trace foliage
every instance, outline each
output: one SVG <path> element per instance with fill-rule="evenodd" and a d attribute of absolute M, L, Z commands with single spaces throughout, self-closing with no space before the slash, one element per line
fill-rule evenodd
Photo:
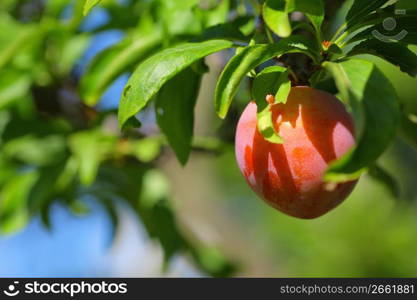
<path fill-rule="evenodd" d="M 204 58 L 220 51 L 233 55 L 219 77 L 215 93 L 215 109 L 220 118 L 225 118 L 244 78 L 249 78 L 252 96 L 259 106 L 258 122 L 261 133 L 271 142 L 283 143 L 273 128 L 267 95 L 274 95 L 277 102 L 285 102 L 291 85 L 308 85 L 336 93 L 355 117 L 358 144 L 352 151 L 331 166 L 326 175 L 326 181 L 343 181 L 357 178 L 369 169 L 371 176 L 387 185 L 394 194 L 398 193 L 395 181 L 376 161 L 394 139 L 399 126 L 412 144 L 417 145 L 415 126 L 401 110 L 395 91 L 390 82 L 372 62 L 356 59 L 357 55 L 368 54 L 381 57 L 414 77 L 417 73 L 417 56 L 407 47 L 417 42 L 417 14 L 413 11 L 406 15 L 392 15 L 398 4 L 385 0 L 355 0 L 345 15 L 345 22 L 336 30 L 332 30 L 328 4 L 321 0 L 283 0 L 277 1 L 203 0 L 95 1 L 73 0 L 26 1 L 7 0 L 0 3 L 0 228 L 3 233 L 11 233 L 22 228 L 32 216 L 41 215 L 46 226 L 50 226 L 48 214 L 51 204 L 58 201 L 79 212 L 83 197 L 92 196 L 103 204 L 117 229 L 117 201 L 126 201 L 137 214 L 151 236 L 163 246 L 167 264 L 174 255 L 186 252 L 203 271 L 214 276 L 229 276 L 236 267 L 214 247 L 209 247 L 185 230 L 170 199 L 169 185 L 162 171 L 160 161 L 167 143 L 171 146 L 181 164 L 185 165 L 197 141 L 193 134 L 194 110 L 203 75 L 209 71 Z M 121 41 L 97 54 L 81 73 L 78 67 L 94 37 L 111 29 L 125 33 Z M 381 23 L 387 16 L 393 16 L 409 33 L 404 39 L 385 42 L 376 39 L 372 32 L 380 29 Z M 118 112 L 100 108 L 100 100 L 111 85 L 123 74 L 129 74 L 129 79 L 122 93 Z M 160 132 L 149 132 L 139 127 L 143 111 L 154 111 Z M 85 29 L 85 23 L 97 11 L 104 11 L 108 16 L 108 21 L 91 29 Z M 295 19 L 293 12 L 301 12 L 305 17 Z"/>

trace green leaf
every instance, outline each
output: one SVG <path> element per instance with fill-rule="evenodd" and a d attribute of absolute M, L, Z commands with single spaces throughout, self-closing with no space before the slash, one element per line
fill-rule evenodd
<path fill-rule="evenodd" d="M 66 41 L 62 48 L 62 49 L 59 61 L 57 62 L 60 73 L 63 75 L 69 74 L 77 61 L 85 52 L 91 40 L 91 36 L 88 34 L 78 34 L 71 38 Z"/>
<path fill-rule="evenodd" d="M 386 188 L 394 198 L 398 198 L 400 195 L 400 188 L 398 183 L 392 175 L 390 174 L 384 169 L 378 165 L 374 165 L 369 168 L 368 174 L 371 178 L 385 186 Z"/>
<path fill-rule="evenodd" d="M 286 8 L 286 4 L 287 4 L 286 0 L 266 0 L 263 6 L 263 17 L 266 23 L 270 29 L 280 37 L 286 37 L 290 36 L 291 32 L 291 26 L 287 9 Z"/>
<path fill-rule="evenodd" d="M 156 33 L 153 36 L 129 38 L 110 48 L 105 50 L 94 59 L 83 76 L 80 86 L 80 93 L 83 100 L 86 104 L 91 106 L 96 104 L 110 84 L 119 76 L 130 69 L 134 65 L 140 63 L 159 47 L 161 43 L 161 38 L 160 34 Z"/>
<path fill-rule="evenodd" d="M 321 35 L 321 26 L 324 20 L 324 4 L 322 0 L 266 0 L 263 6 L 263 16 L 265 21 L 269 28 L 279 36 L 284 37 L 289 37 L 292 31 L 289 17 L 289 13 L 296 11 L 304 13 L 312 23 L 317 34 Z"/>
<path fill-rule="evenodd" d="M 346 20 L 347 24 L 349 25 L 357 23 L 362 19 L 382 6 L 390 1 L 391 0 L 355 0 L 352 6 L 347 15 Z"/>
<path fill-rule="evenodd" d="M 31 81 L 30 75 L 25 72 L 20 71 L 10 68 L 6 68 L 0 71 L 0 76 L 2 79 L 0 82 L 0 109 L 3 109 L 15 101 L 25 96 L 29 92 Z"/>
<path fill-rule="evenodd" d="M 187 68 L 173 78 L 164 85 L 158 95 L 155 106 L 158 125 L 166 137 L 181 164 L 185 165 L 188 159 L 190 153 L 193 134 L 194 120 L 194 110 L 200 86 L 201 79 L 201 75 L 195 73 L 191 68 Z M 188 85 L 183 85 L 185 81 Z"/>
<path fill-rule="evenodd" d="M 279 66 L 272 66 L 266 68 L 259 73 L 256 77 L 253 83 L 252 93 L 252 97 L 258 102 L 262 101 L 266 102 L 266 95 L 273 95 L 275 99 L 274 104 L 281 103 L 286 103 L 289 94 L 291 89 L 291 81 L 289 80 L 288 73 L 287 69 Z"/>
<path fill-rule="evenodd" d="M 211 54 L 233 46 L 232 42 L 224 40 L 211 40 L 206 42 L 196 43 L 189 43 L 180 45 L 172 48 L 166 49 L 154 55 L 139 65 L 129 80 L 124 90 L 119 109 L 119 123 L 121 127 L 130 118 L 140 111 L 160 89 L 165 83 L 177 74 L 188 67 L 195 62 Z"/>
<path fill-rule="evenodd" d="M 324 5 L 323 0 L 287 0 L 288 4 L 287 5 L 287 11 L 290 12 L 298 11 L 304 13 L 311 22 L 316 31 L 317 34 L 321 34 L 321 27 L 324 20 Z"/>
<path fill-rule="evenodd" d="M 358 26 L 350 29 L 353 33 L 346 42 L 346 44 L 369 39 L 376 39 L 383 42 L 390 43 L 395 43 L 399 42 L 403 44 L 410 44 L 417 45 L 417 12 L 408 12 L 404 15 L 395 15 L 394 13 L 386 14 L 382 14 L 381 17 L 375 17 L 366 22 L 362 27 Z M 384 21 L 389 19 L 395 19 L 395 30 L 386 30 L 384 27 Z M 368 27 L 373 24 L 375 26 Z"/>
<path fill-rule="evenodd" d="M 84 7 L 83 13 L 85 17 L 95 5 L 96 6 L 101 0 L 86 0 L 86 4 L 85 2 Z"/>
<path fill-rule="evenodd" d="M 325 176 L 325 180 L 332 181 L 344 181 L 356 179 L 368 167 L 374 164 L 378 158 L 385 150 L 395 136 L 399 118 L 399 108 L 395 91 L 390 82 L 374 64 L 367 61 L 359 60 L 352 60 L 340 63 L 325 63 L 325 67 L 332 73 L 335 79 L 343 100 L 351 105 L 355 111 L 356 135 L 357 144 L 351 151 L 338 160 L 331 164 Z M 358 111 L 362 112 L 363 116 L 358 116 Z"/>
<path fill-rule="evenodd" d="M 59 135 L 51 135 L 40 138 L 30 134 L 12 139 L 4 145 L 2 151 L 6 156 L 31 165 L 42 166 L 53 164 L 62 159 L 63 159 L 65 151 L 65 140 L 63 136 Z"/>
<path fill-rule="evenodd" d="M 116 141 L 116 137 L 108 135 L 96 130 L 90 131 L 77 132 L 70 137 L 69 144 L 71 150 L 76 160 L 77 160 L 80 180 L 83 185 L 89 186 L 94 182 L 101 162 L 109 156 L 113 154 Z"/>
<path fill-rule="evenodd" d="M 386 7 L 382 9 L 377 9 L 375 13 L 372 13 L 366 17 L 363 18 L 360 23 L 350 23 L 346 24 L 346 31 L 350 34 L 356 31 L 373 25 L 380 24 L 387 18 L 390 17 L 394 17 L 395 10 L 397 4 L 393 4 Z M 395 16 L 395 17 L 399 17 L 399 15 Z"/>
<path fill-rule="evenodd" d="M 253 83 L 252 91 L 252 95 L 253 99 L 257 102 L 266 102 L 266 95 L 275 95 L 277 92 L 280 85 L 280 80 L 282 75 L 286 73 L 287 70 L 283 67 L 279 66 L 272 66 L 266 68 L 259 73 L 256 77 Z"/>
<path fill-rule="evenodd" d="M 4 233 L 11 233 L 20 230 L 26 225 L 29 218 L 29 214 L 27 209 L 28 199 L 31 190 L 39 175 L 36 171 L 31 171 L 23 173 L 14 176 L 4 185 L 0 193 L 0 230 Z"/>
<path fill-rule="evenodd" d="M 16 57 L 16 56 L 22 49 L 26 49 L 28 45 L 32 45 L 33 42 L 39 40 L 41 37 L 41 32 L 40 27 L 36 27 L 32 25 L 23 25 L 14 21 L 10 18 L 0 14 L 0 70 L 1 70 Z"/>
<path fill-rule="evenodd" d="M 48 214 L 47 212 L 52 202 L 57 198 L 64 199 L 68 199 L 75 198 L 75 193 L 76 185 L 74 184 L 68 185 L 64 187 L 59 185 L 57 178 L 61 177 L 65 166 L 66 160 L 62 160 L 56 164 L 51 166 L 43 167 L 37 169 L 39 173 L 38 179 L 32 189 L 30 193 L 28 207 L 30 211 L 31 215 L 42 213 Z M 46 225 L 50 222 L 46 222 L 45 221 Z"/>
<path fill-rule="evenodd" d="M 266 140 L 272 143 L 283 144 L 283 139 L 279 135 L 274 126 L 272 113 L 271 109 L 271 105 L 269 105 L 265 100 L 257 103 L 257 127 L 259 131 Z"/>
<path fill-rule="evenodd" d="M 202 17 L 205 27 L 209 27 L 217 25 L 223 23 L 227 20 L 227 17 L 231 8 L 231 4 L 230 1 L 214 1 L 216 2 L 211 1 L 213 6 L 206 8 L 201 8 L 201 5 L 196 7 L 197 11 L 202 13 L 203 17 Z"/>
<path fill-rule="evenodd" d="M 314 60 L 317 61 L 315 48 L 311 41 L 304 37 L 296 35 L 282 40 L 278 43 L 265 45 L 263 44 L 246 47 L 229 61 L 219 78 L 216 88 L 215 95 L 215 105 L 217 113 L 221 118 L 225 117 L 240 83 L 243 78 L 253 69 L 274 57 L 278 57 L 287 53 L 303 53 L 309 56 Z"/>
<path fill-rule="evenodd" d="M 179 1 L 175 0 L 156 1 L 155 9 L 157 12 L 157 18 L 162 26 L 165 35 L 163 39 L 167 40 L 176 35 L 198 35 L 201 31 L 202 28 L 200 18 L 195 16 L 199 14 L 196 10 L 199 0 L 183 0 Z"/>
<path fill-rule="evenodd" d="M 279 81 L 279 85 L 280 83 L 278 90 L 275 95 L 275 99 L 276 103 L 286 103 L 287 100 L 291 90 L 292 84 L 289 78 L 289 74 L 287 70 L 286 72 L 281 75 Z"/>
<path fill-rule="evenodd" d="M 291 88 L 291 83 L 288 78 L 288 73 L 285 68 L 278 66 L 273 66 L 264 69 L 263 71 L 258 74 L 253 83 L 252 93 L 257 105 L 257 109 L 258 129 L 265 139 L 273 143 L 283 143 L 282 139 L 276 131 L 274 125 L 270 102 L 269 104 L 266 99 L 267 95 L 278 95 L 275 99 L 275 103 L 285 103 Z"/>
<path fill-rule="evenodd" d="M 401 44 L 397 43 L 388 43 L 382 42 L 376 39 L 371 39 L 363 42 L 354 47 L 346 56 L 351 56 L 363 54 L 369 54 L 377 56 L 384 59 L 389 62 L 399 67 L 401 71 L 405 72 L 414 77 L 417 75 L 417 55 L 415 54 L 405 46 Z"/>

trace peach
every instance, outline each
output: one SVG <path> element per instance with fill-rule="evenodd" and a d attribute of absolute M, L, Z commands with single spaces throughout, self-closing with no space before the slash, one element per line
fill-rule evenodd
<path fill-rule="evenodd" d="M 330 163 L 344 154 L 355 145 L 353 120 L 341 102 L 331 94 L 308 87 L 300 86 L 292 88 L 286 103 L 275 104 L 271 106 L 274 125 L 276 130 L 284 140 L 283 144 L 276 144 L 266 141 L 257 129 L 257 107 L 254 101 L 249 103 L 241 116 L 237 126 L 235 150 L 238 165 L 247 182 L 256 193 L 269 204 L 280 211 L 295 217 L 307 219 L 319 217 L 339 205 L 351 192 L 357 181 L 330 184 L 323 181 L 323 176 Z"/>

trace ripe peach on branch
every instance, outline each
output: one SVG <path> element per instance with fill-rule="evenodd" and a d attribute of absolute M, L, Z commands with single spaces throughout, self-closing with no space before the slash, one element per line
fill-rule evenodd
<path fill-rule="evenodd" d="M 340 101 L 332 95 L 309 87 L 293 87 L 290 93 L 287 102 L 275 104 L 269 106 L 272 113 L 272 119 L 276 132 L 284 139 L 282 144 L 267 141 L 257 129 L 257 107 L 255 102 L 249 103 L 241 116 L 237 127 L 235 144 L 236 156 L 239 167 L 247 182 L 256 193 L 269 204 L 275 208 L 289 215 L 301 218 L 314 218 L 322 215 L 338 205 L 349 195 L 356 183 L 356 180 L 335 184 L 327 183 L 323 180 L 323 176 L 330 163 L 339 158 L 353 147 L 355 142 L 353 120 Z M 267 100 L 270 104 L 272 96 L 268 96 Z"/>

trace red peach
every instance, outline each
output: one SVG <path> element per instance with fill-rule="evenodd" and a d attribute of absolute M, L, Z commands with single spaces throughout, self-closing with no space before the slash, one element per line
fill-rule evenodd
<path fill-rule="evenodd" d="M 257 129 L 257 105 L 253 102 L 249 103 L 242 115 L 237 126 L 235 150 L 238 165 L 246 180 L 253 190 L 270 205 L 284 213 L 295 217 L 308 219 L 318 217 L 326 213 L 341 203 L 352 191 L 357 181 L 352 181 L 335 184 L 330 184 L 323 181 L 323 176 L 329 164 L 350 150 L 355 143 L 353 120 L 340 101 L 331 94 L 308 87 L 293 87 L 285 104 L 280 103 L 271 106 L 274 125 L 277 132 L 284 140 L 283 144 L 276 144 L 266 141 Z"/>

